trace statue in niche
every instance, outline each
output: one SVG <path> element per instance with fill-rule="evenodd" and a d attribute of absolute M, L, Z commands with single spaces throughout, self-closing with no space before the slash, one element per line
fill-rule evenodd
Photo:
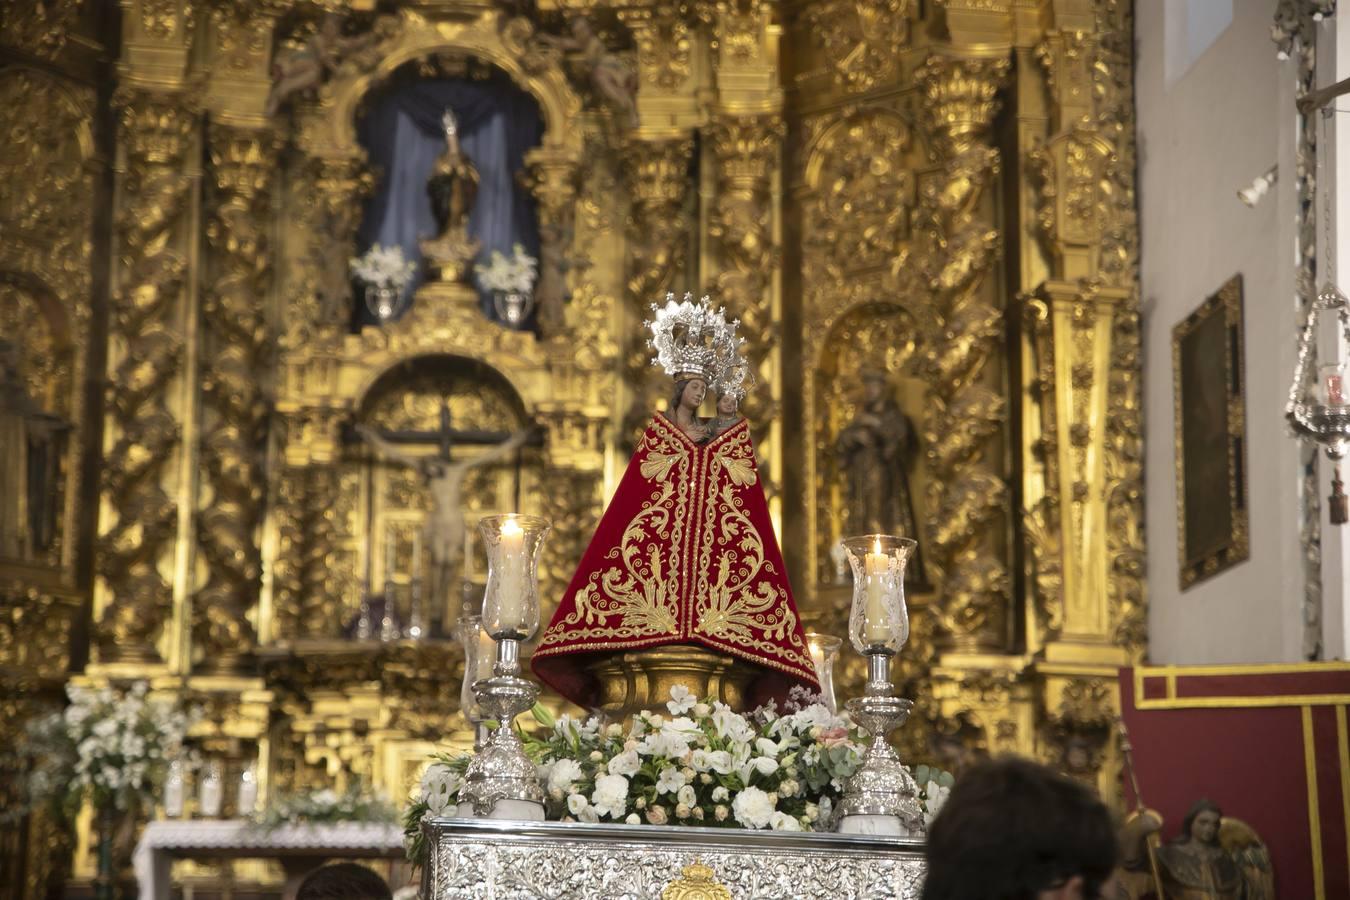
<path fill-rule="evenodd" d="M 611 696 L 617 681 L 597 675 L 596 666 L 643 656 L 654 673 L 664 664 L 657 648 L 709 658 L 733 657 L 743 678 L 745 703 L 750 708 L 772 698 L 782 702 L 795 684 L 819 689 L 773 528 L 748 423 L 736 410 L 747 367 L 735 323 L 707 299 L 678 302 L 670 294 L 648 324 L 656 362 L 674 382 L 668 410 L 650 417 L 642 438 L 603 514 L 531 661 L 540 679 L 579 706 L 629 707 L 636 698 Z M 695 696 L 706 696 L 712 684 L 694 663 L 680 676 Z M 719 396 L 718 418 L 706 421 L 697 414 L 711 385 Z M 651 674 L 642 684 L 667 684 Z"/>
<path fill-rule="evenodd" d="M 576 52 L 586 69 L 590 83 L 603 100 L 611 105 L 619 115 L 621 123 L 629 128 L 637 128 L 639 120 L 636 104 L 637 79 L 626 63 L 617 55 L 608 50 L 588 19 L 579 15 L 570 21 L 570 36 L 540 34 L 536 37 L 543 45 L 553 47 L 565 52 Z"/>
<path fill-rule="evenodd" d="M 853 534 L 870 533 L 897 534 L 920 541 L 905 576 L 915 586 L 927 585 L 922 556 L 922 540 L 914 510 L 906 465 L 917 454 L 917 440 L 912 422 L 902 411 L 891 392 L 884 371 L 866 369 L 861 375 L 863 390 L 862 401 L 853 419 L 837 436 L 835 447 L 840 471 L 846 474 L 847 529 Z"/>
<path fill-rule="evenodd" d="M 462 572 L 465 526 L 461 499 L 463 482 L 471 469 L 498 462 L 526 443 L 534 433 L 529 430 L 519 431 L 502 439 L 495 433 L 458 431 L 449 428 L 449 408 L 443 405 L 441 413 L 441 431 L 428 434 L 418 432 L 381 434 L 364 425 L 356 425 L 356 433 L 384 457 L 414 469 L 422 478 L 432 505 L 423 528 L 423 542 L 431 561 L 429 596 L 433 598 L 432 609 L 439 610 L 447 598 L 459 599 L 458 580 Z M 479 443 L 492 441 L 490 448 L 477 456 L 461 460 L 452 460 L 449 450 L 451 438 Z M 416 443 L 428 436 L 440 439 L 439 453 L 428 456 L 417 456 L 403 452 L 390 438 Z"/>
<path fill-rule="evenodd" d="M 277 54 L 272 69 L 272 86 L 264 107 L 264 116 L 271 117 L 293 96 L 317 87 L 333 74 L 344 60 L 374 47 L 383 35 L 382 21 L 373 31 L 349 37 L 342 34 L 342 16 L 334 12 L 327 12 L 321 17 L 315 32 L 302 46 L 283 50 Z"/>
<path fill-rule="evenodd" d="M 26 559 L 49 548 L 55 536 L 57 513 L 56 501 L 63 437 L 70 426 L 59 417 L 43 411 L 29 395 L 21 374 L 19 348 L 11 341 L 0 339 L 0 557 Z"/>
<path fill-rule="evenodd" d="M 475 166 L 462 152 L 458 137 L 458 123 L 453 111 L 446 109 L 442 118 L 447 147 L 437 160 L 427 183 L 427 191 L 439 230 L 438 236 L 420 244 L 424 254 L 441 267 L 442 280 L 458 280 L 467 269 L 467 264 L 478 251 L 479 243 L 468 236 L 468 223 L 477 195 L 479 176 Z"/>
<path fill-rule="evenodd" d="M 1201 799 L 1192 806 L 1183 821 L 1181 834 L 1174 840 L 1152 851 L 1165 900 L 1274 900 L 1273 874 L 1268 851 L 1257 835 L 1243 823 L 1223 816 L 1221 809 L 1209 800 Z M 1135 900 L 1157 893 L 1149 858 L 1148 838 L 1162 828 L 1161 817 L 1145 809 L 1126 823 L 1121 836 L 1124 864 L 1121 882 L 1121 897 Z"/>

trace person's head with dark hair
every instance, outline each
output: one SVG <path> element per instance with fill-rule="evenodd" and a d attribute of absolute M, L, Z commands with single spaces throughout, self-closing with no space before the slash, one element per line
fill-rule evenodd
<path fill-rule="evenodd" d="M 391 890 L 381 877 L 369 869 L 354 863 L 338 863 L 320 867 L 305 877 L 296 892 L 296 900 L 392 900 Z"/>
<path fill-rule="evenodd" d="M 944 806 L 928 830 L 926 852 L 928 868 L 922 900 L 1098 900 L 1117 865 L 1117 840 L 1108 810 L 1085 786 L 1029 761 L 1008 757 L 978 765 L 960 776 Z"/>

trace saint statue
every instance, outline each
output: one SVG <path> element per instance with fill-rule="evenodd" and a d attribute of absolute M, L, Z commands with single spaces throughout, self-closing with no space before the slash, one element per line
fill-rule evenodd
<path fill-rule="evenodd" d="M 1208 800 L 1203 799 L 1194 804 L 1184 819 L 1180 836 L 1153 851 L 1165 900 L 1274 900 L 1273 880 L 1268 851 L 1248 826 L 1233 819 L 1225 819 L 1220 808 Z M 1148 855 L 1147 841 L 1150 835 L 1161 829 L 1161 819 L 1152 811 L 1144 811 L 1124 827 L 1122 835 L 1125 868 L 1121 885 L 1123 894 L 1133 899 L 1156 893 Z"/>
<path fill-rule="evenodd" d="M 735 412 L 743 388 L 727 376 L 744 365 L 735 328 L 708 300 L 676 302 L 670 294 L 664 307 L 656 307 L 651 327 L 657 362 L 675 381 L 671 405 L 651 420 L 534 654 L 532 667 L 540 679 L 579 706 L 594 707 L 602 689 L 592 670 L 603 658 L 674 645 L 697 647 L 735 660 L 751 673 L 744 693 L 749 705 L 785 697 L 794 684 L 819 689 L 765 500 L 748 423 Z M 696 414 L 710 387 L 722 389 L 718 418 L 710 423 Z"/>
<path fill-rule="evenodd" d="M 846 491 L 847 527 L 850 534 L 872 533 L 893 534 L 916 539 L 919 543 L 907 569 L 907 579 L 916 585 L 926 585 L 921 535 L 914 511 L 906 466 L 917 452 L 917 442 L 913 424 L 900 408 L 889 389 L 885 372 L 865 369 L 861 376 L 863 391 L 862 401 L 853 419 L 838 435 L 835 446 L 840 469 L 847 477 Z"/>
<path fill-rule="evenodd" d="M 442 603 L 447 596 L 459 599 L 459 591 L 451 592 L 460 576 L 464 547 L 465 528 L 461 497 L 462 484 L 469 469 L 497 462 L 524 444 L 531 435 L 531 431 L 520 431 L 477 456 L 462 460 L 451 461 L 448 453 L 426 456 L 416 456 L 405 453 L 367 426 L 357 425 L 356 432 L 382 455 L 416 470 L 424 481 L 431 503 L 431 508 L 423 528 L 423 542 L 431 561 L 430 583 L 431 597 Z"/>
<path fill-rule="evenodd" d="M 435 163 L 426 189 L 439 230 L 436 238 L 420 242 L 423 253 L 443 268 L 442 276 L 455 281 L 467 267 L 467 263 L 477 252 L 479 243 L 468 236 L 468 223 L 477 195 L 479 176 L 474 164 L 462 153 L 458 137 L 458 122 L 453 112 L 446 108 L 442 118 L 446 147 Z"/>

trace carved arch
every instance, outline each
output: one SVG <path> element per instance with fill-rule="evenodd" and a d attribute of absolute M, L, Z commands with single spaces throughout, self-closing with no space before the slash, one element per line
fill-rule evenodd
<path fill-rule="evenodd" d="M 318 155 L 361 158 L 362 152 L 356 134 L 356 117 L 364 97 L 406 64 L 440 54 L 455 53 L 475 57 L 495 65 L 538 102 L 545 124 L 540 151 L 578 163 L 583 150 L 581 130 L 568 126 L 582 110 L 581 99 L 568 82 L 559 57 L 528 46 L 534 28 L 523 18 L 501 22 L 502 12 L 489 10 L 470 23 L 452 22 L 433 23 L 413 11 L 402 11 L 395 32 L 380 45 L 380 61 L 369 71 L 340 74 L 321 91 L 324 107 L 332 107 L 306 136 L 305 145 Z"/>

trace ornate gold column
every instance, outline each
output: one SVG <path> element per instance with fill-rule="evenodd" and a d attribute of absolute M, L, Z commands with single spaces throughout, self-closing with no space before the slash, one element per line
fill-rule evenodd
<path fill-rule="evenodd" d="M 190 282 L 194 266 L 198 135 L 201 105 L 186 79 L 191 36 L 189 5 L 124 0 L 123 83 L 114 99 L 119 117 L 120 210 L 115 233 L 116 271 L 109 339 L 109 386 L 103 492 L 98 545 L 99 660 L 103 663 L 168 663 L 181 667 L 179 638 L 163 630 L 183 601 L 190 554 L 191 460 L 183 458 L 182 433 L 193 412 L 183 384 L 196 378 L 185 336 L 191 335 Z"/>
<path fill-rule="evenodd" d="M 1115 796 L 1118 761 L 1112 726 L 1118 707 L 1117 670 L 1142 650 L 1144 622 L 1137 247 L 1133 175 L 1135 167 L 1129 5 L 1109 0 L 1066 4 L 1034 50 L 1045 72 L 1050 135 L 1026 150 L 1036 192 L 1028 236 L 1042 252 L 1047 277 L 1022 297 L 1023 346 L 1024 528 L 1030 573 L 1026 632 L 1041 695 L 1038 743 L 1043 758 L 1098 786 L 1106 797 Z"/>
<path fill-rule="evenodd" d="M 744 413 L 763 430 L 778 416 L 773 395 L 774 376 L 773 365 L 781 332 L 775 314 L 773 286 L 782 258 L 774 232 L 775 207 L 772 189 L 784 127 L 781 117 L 772 113 L 739 117 L 725 115 L 715 119 L 708 131 L 716 172 L 716 192 L 710 206 L 708 229 L 719 271 L 711 280 L 718 302 L 726 305 L 741 321 L 751 364 L 760 383 L 746 399 Z"/>
<path fill-rule="evenodd" d="M 268 243 L 271 204 L 270 183 L 275 167 L 275 140 L 266 131 L 213 124 L 207 137 L 212 190 L 208 191 L 207 258 L 202 319 L 204 336 L 202 462 L 205 492 L 200 501 L 198 546 L 207 568 L 207 581 L 193 597 L 193 648 L 212 671 L 232 671 L 244 665 L 257 639 L 248 617 L 257 604 L 261 575 L 261 556 L 258 544 L 264 494 L 263 450 L 269 400 L 265 393 L 272 344 L 263 301 L 270 289 L 271 264 Z"/>
<path fill-rule="evenodd" d="M 923 428 L 933 473 L 929 494 L 932 558 L 943 575 L 940 600 L 935 607 L 944 636 L 939 644 L 964 654 L 996 653 L 1008 647 L 1008 578 L 1000 545 L 1006 499 L 1006 486 L 991 467 L 992 439 L 1003 430 L 1004 405 L 991 381 L 990 363 L 1002 344 L 1003 312 L 995 304 L 996 291 L 984 281 L 1000 250 L 1000 236 L 986 191 L 998 167 L 998 152 L 990 145 L 989 128 L 999 104 L 998 95 L 1009 70 L 1009 60 L 1000 50 L 991 55 L 960 55 L 952 51 L 931 55 L 917 75 L 924 107 L 942 159 L 939 175 L 922 197 L 920 218 L 936 248 L 925 276 L 934 295 L 941 339 L 931 350 L 927 362 L 935 398 Z"/>

